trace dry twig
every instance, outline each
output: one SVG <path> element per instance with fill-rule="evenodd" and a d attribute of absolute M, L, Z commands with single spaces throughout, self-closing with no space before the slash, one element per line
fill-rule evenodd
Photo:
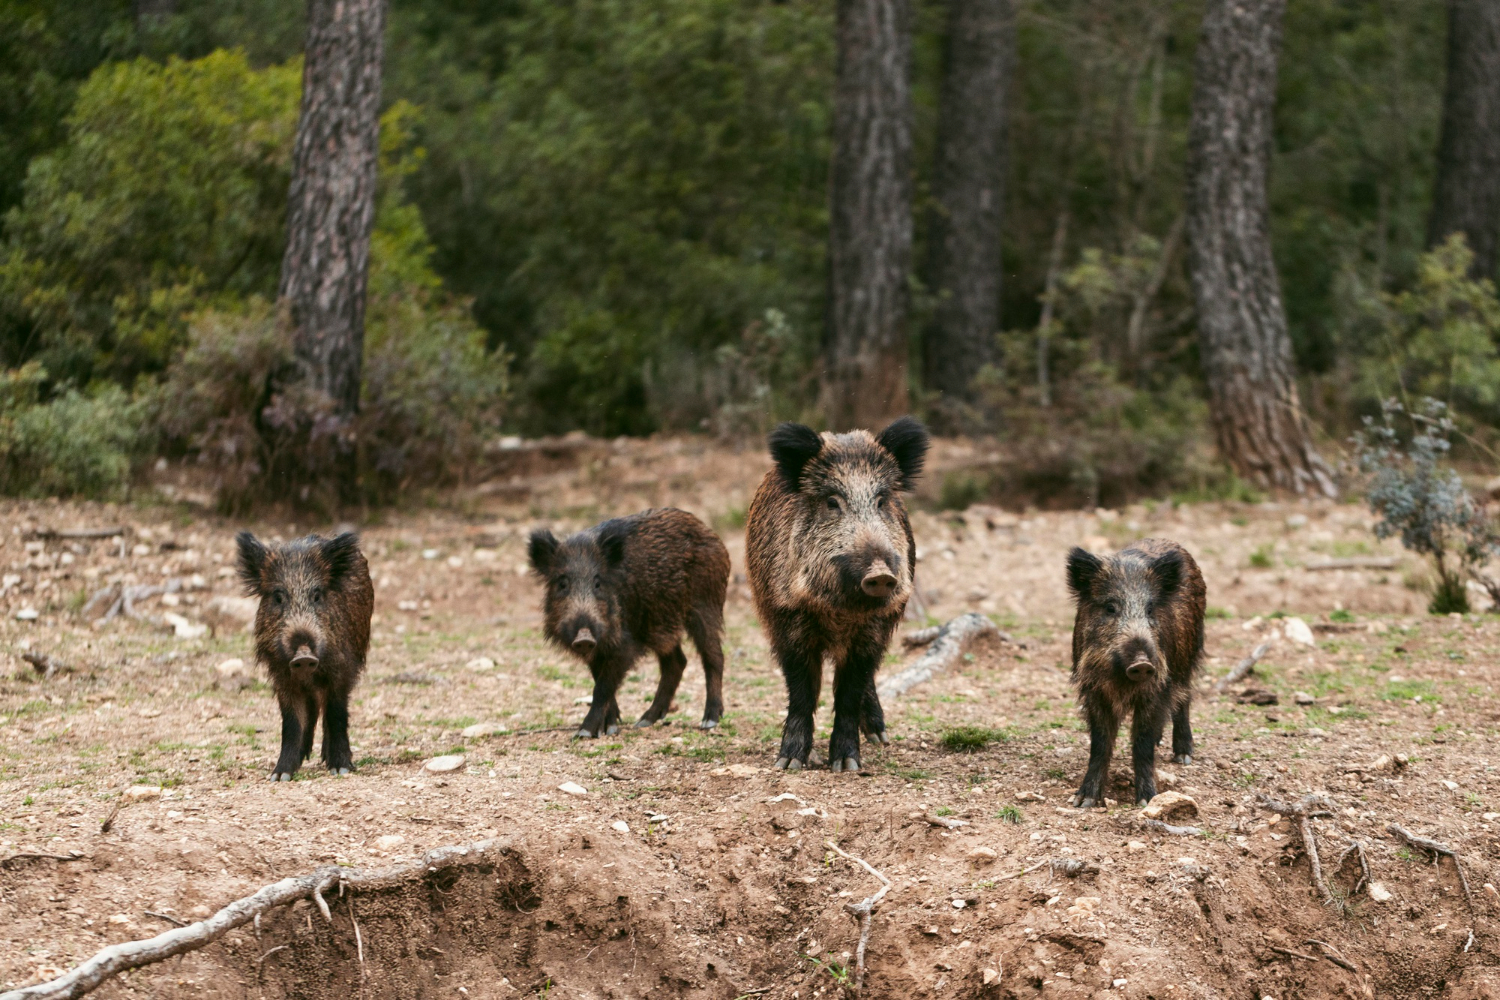
<path fill-rule="evenodd" d="M 164 920 L 178 927 L 182 927 L 186 926 L 186 922 L 168 914 L 147 910 L 142 910 L 144 915 Z"/>
<path fill-rule="evenodd" d="M 28 651 L 21 654 L 21 658 L 32 666 L 35 671 L 42 676 L 43 681 L 50 679 L 59 672 L 70 672 L 72 668 L 60 659 L 44 653 Z"/>
<path fill-rule="evenodd" d="M 0 868 L 8 868 L 14 863 L 29 860 L 53 860 L 63 862 L 71 862 L 85 860 L 84 855 L 64 855 L 48 853 L 15 853 L 0 860 Z"/>
<path fill-rule="evenodd" d="M 1142 819 L 1141 822 L 1144 828 L 1154 831 L 1173 835 L 1188 836 L 1200 836 L 1203 832 L 1200 828 L 1192 826 L 1181 826 L 1169 824 L 1158 820 Z"/>
<path fill-rule="evenodd" d="M 1322 941 L 1315 939 L 1307 939 L 1304 943 L 1313 945 L 1319 948 L 1327 960 L 1351 972 L 1358 972 L 1357 967 L 1351 962 L 1346 959 L 1332 946 Z"/>
<path fill-rule="evenodd" d="M 122 535 L 128 530 L 124 527 L 111 527 L 84 529 L 56 529 L 43 527 L 29 533 L 29 538 L 41 540 L 84 540 L 108 538 Z"/>
<path fill-rule="evenodd" d="M 1360 841 L 1351 839 L 1349 846 L 1342 852 L 1334 869 L 1335 874 L 1342 869 L 1344 863 L 1352 852 L 1357 855 L 1361 869 L 1361 876 L 1352 890 L 1351 895 L 1355 895 L 1368 883 L 1372 880 L 1368 859 L 1363 845 Z"/>
<path fill-rule="evenodd" d="M 1257 645 L 1248 656 L 1243 659 L 1223 678 L 1217 683 L 1217 690 L 1222 693 L 1231 685 L 1242 679 L 1250 673 L 1256 664 L 1274 645 L 1274 640 L 1267 640 Z"/>
<path fill-rule="evenodd" d="M 930 639 L 930 646 L 912 666 L 880 682 L 877 690 L 882 699 L 898 697 L 913 687 L 930 679 L 955 664 L 974 640 L 984 635 L 1001 636 L 999 629 L 986 617 L 973 612 L 960 615 L 939 628 L 939 634 Z"/>
<path fill-rule="evenodd" d="M 856 963 L 854 984 L 856 990 L 862 989 L 865 970 L 865 957 L 868 943 L 872 928 L 872 917 L 874 908 L 890 889 L 892 885 L 889 879 L 862 859 L 853 856 L 843 851 L 833 840 L 826 840 L 826 845 L 839 855 L 858 864 L 882 882 L 882 887 L 873 895 L 856 904 L 852 903 L 845 904 L 845 909 L 859 920 L 861 931 L 855 954 Z"/>
<path fill-rule="evenodd" d="M 494 839 L 431 850 L 419 861 L 376 870 L 344 869 L 330 866 L 268 885 L 251 895 L 234 901 L 207 919 L 142 940 L 121 943 L 104 948 L 87 961 L 59 978 L 0 994 L 0 1000 L 71 1000 L 91 992 L 119 973 L 202 948 L 270 909 L 312 897 L 314 893 L 340 879 L 353 889 L 375 889 L 444 868 L 493 862 L 495 854 L 511 850 L 507 841 Z M 286 945 L 266 951 L 257 964 Z"/>
<path fill-rule="evenodd" d="M 949 829 L 957 829 L 970 824 L 967 821 L 944 817 L 929 813 L 922 817 L 924 821 L 930 825 L 943 827 Z"/>
<path fill-rule="evenodd" d="M 1277 946 L 1272 946 L 1271 951 L 1308 961 L 1315 961 L 1319 960 L 1315 956 L 1309 955 L 1286 948 Z"/>
<path fill-rule="evenodd" d="M 1297 819 L 1304 848 L 1310 862 L 1314 884 L 1327 905 L 1338 906 L 1338 902 L 1329 889 L 1324 879 L 1314 831 L 1312 824 L 1313 819 L 1333 815 L 1334 804 L 1325 796 L 1311 792 L 1294 804 L 1261 796 L 1262 807 Z"/>
<path fill-rule="evenodd" d="M 1433 840 L 1414 835 L 1395 823 L 1389 823 L 1386 829 L 1410 845 L 1431 852 L 1434 856 L 1434 863 L 1443 855 L 1449 856 L 1454 862 L 1469 910 L 1473 912 L 1474 904 L 1471 890 L 1463 867 L 1455 850 Z"/>

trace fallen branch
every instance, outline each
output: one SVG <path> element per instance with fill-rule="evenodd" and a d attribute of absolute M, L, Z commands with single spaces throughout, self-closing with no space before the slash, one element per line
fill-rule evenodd
<path fill-rule="evenodd" d="M 1272 648 L 1275 640 L 1266 640 L 1257 645 L 1248 656 L 1243 659 L 1223 678 L 1219 681 L 1216 687 L 1220 693 L 1249 674 L 1260 659 Z"/>
<path fill-rule="evenodd" d="M 966 821 L 944 817 L 928 813 L 922 817 L 924 821 L 930 825 L 943 827 L 949 829 L 957 829 L 970 824 Z"/>
<path fill-rule="evenodd" d="M 113 607 L 120 598 L 121 584 L 113 583 L 95 592 L 80 610 L 81 617 L 87 620 L 92 620 L 95 610 L 102 606 L 107 610 Z"/>
<path fill-rule="evenodd" d="M 892 886 L 888 878 L 864 861 L 845 852 L 831 840 L 827 840 L 826 845 L 841 856 L 858 864 L 881 881 L 882 886 L 879 891 L 857 904 L 851 903 L 845 904 L 845 909 L 859 919 L 861 931 L 855 954 L 856 962 L 854 986 L 857 992 L 862 988 L 865 971 L 865 957 L 868 943 L 872 928 L 872 917 L 874 908 Z"/>
<path fill-rule="evenodd" d="M 188 926 L 186 922 L 168 914 L 147 910 L 142 910 L 144 915 L 164 920 L 178 927 Z"/>
<path fill-rule="evenodd" d="M 48 853 L 15 853 L 0 860 L 0 868 L 7 868 L 18 862 L 30 860 L 53 860 L 61 862 L 73 862 L 86 859 L 84 855 L 64 855 Z"/>
<path fill-rule="evenodd" d="M 999 876 L 998 880 L 1006 880 L 1016 878 L 1035 871 L 1050 864 L 1054 863 L 1054 859 L 1046 859 L 1032 866 L 1012 874 L 1011 875 Z"/>
<path fill-rule="evenodd" d="M 1357 967 L 1351 962 L 1346 959 L 1332 946 L 1322 941 L 1315 939 L 1308 939 L 1303 943 L 1313 945 L 1319 948 L 1327 960 L 1351 972 L 1358 972 Z"/>
<path fill-rule="evenodd" d="M 1186 836 L 1201 836 L 1203 832 L 1200 828 L 1192 826 L 1180 826 L 1168 824 L 1162 821 L 1142 818 L 1141 823 L 1146 829 L 1171 835 Z"/>
<path fill-rule="evenodd" d="M 1308 961 L 1318 961 L 1317 957 L 1292 950 L 1287 948 L 1276 946 L 1271 946 L 1271 951 Z"/>
<path fill-rule="evenodd" d="M 1348 569 L 1363 569 L 1392 570 L 1398 566 L 1398 559 L 1391 557 L 1351 557 L 1345 558 L 1330 559 L 1315 563 L 1308 563 L 1303 568 L 1308 571 L 1322 571 Z"/>
<path fill-rule="evenodd" d="M 1097 873 L 1098 867 L 1080 859 L 1058 858 L 1049 858 L 1022 870 L 1008 875 L 999 876 L 997 880 L 1009 880 L 1034 872 L 1044 867 L 1050 867 L 1050 875 L 1057 876 L 1073 877 L 1092 871 Z"/>
<path fill-rule="evenodd" d="M 1474 902 L 1468 881 L 1458 855 L 1455 850 L 1436 841 L 1414 835 L 1395 823 L 1389 823 L 1386 829 L 1412 846 L 1431 852 L 1434 856 L 1434 863 L 1443 855 L 1449 856 L 1453 861 L 1458 874 L 1468 907 L 1471 913 L 1474 911 Z"/>
<path fill-rule="evenodd" d="M 29 538 L 41 540 L 83 540 L 108 538 L 123 535 L 127 529 L 122 526 L 85 529 L 65 529 L 39 528 L 27 534 Z"/>
<path fill-rule="evenodd" d="M 959 660 L 971 643 L 982 635 L 1001 636 L 1000 630 L 986 617 L 973 612 L 960 615 L 941 627 L 927 650 L 912 666 L 878 684 L 878 693 L 881 698 L 899 697 L 911 688 L 946 670 Z"/>
<path fill-rule="evenodd" d="M 63 661 L 47 654 L 36 652 L 23 652 L 20 657 L 32 666 L 35 671 L 40 674 L 43 680 L 48 680 L 60 672 L 70 672 L 71 668 Z"/>
<path fill-rule="evenodd" d="M 1351 840 L 1349 845 L 1340 856 L 1334 870 L 1335 874 L 1342 869 L 1344 863 L 1352 852 L 1356 854 L 1360 863 L 1361 875 L 1350 895 L 1357 895 L 1362 887 L 1372 880 L 1368 860 L 1362 843 L 1357 840 Z"/>
<path fill-rule="evenodd" d="M 235 901 L 207 919 L 142 940 L 126 942 L 102 949 L 91 959 L 57 979 L 0 994 L 0 1000 L 60 1000 L 81 997 L 122 972 L 202 948 L 236 928 L 250 922 L 269 909 L 311 897 L 340 879 L 353 889 L 371 889 L 449 867 L 486 863 L 497 853 L 511 850 L 506 841 L 496 839 L 435 849 L 416 862 L 377 870 L 343 869 L 336 866 L 323 867 L 305 875 L 283 879 Z M 281 949 L 284 945 L 268 950 L 256 963 Z"/>
<path fill-rule="evenodd" d="M 1297 819 L 1304 849 L 1309 859 L 1314 883 L 1326 905 L 1338 907 L 1339 903 L 1329 889 L 1324 879 L 1314 831 L 1312 824 L 1313 819 L 1333 815 L 1334 805 L 1326 796 L 1310 793 L 1294 804 L 1261 796 L 1262 807 Z"/>

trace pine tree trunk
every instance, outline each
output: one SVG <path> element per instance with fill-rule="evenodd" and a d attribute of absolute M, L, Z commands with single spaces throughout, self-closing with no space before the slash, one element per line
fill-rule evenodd
<path fill-rule="evenodd" d="M 931 235 L 930 287 L 939 297 L 933 321 L 923 339 L 925 384 L 939 397 L 934 405 L 942 423 L 962 427 L 965 412 L 973 401 L 972 380 L 980 367 L 995 360 L 994 338 L 999 328 L 999 301 L 1001 278 L 1001 231 L 1008 87 L 1014 51 L 1014 15 L 1011 0 L 949 0 L 946 64 L 939 110 Z"/>
<path fill-rule="evenodd" d="M 359 410 L 370 237 L 374 219 L 385 0 L 309 0 L 301 112 L 294 146 L 286 245 L 278 290 L 292 322 L 294 346 L 304 386 L 326 395 L 337 422 L 347 427 Z M 352 458 L 338 474 L 344 487 L 352 486 Z"/>
<path fill-rule="evenodd" d="M 1428 232 L 1428 246 L 1440 244 L 1456 231 L 1464 234 L 1474 254 L 1473 275 L 1495 279 L 1500 246 L 1500 4 L 1493 0 L 1449 0 L 1449 30 L 1447 76 L 1433 203 Z"/>
<path fill-rule="evenodd" d="M 909 0 L 837 0 L 837 60 L 830 190 L 830 312 L 822 390 L 823 414 L 832 428 L 875 427 L 908 410 L 907 337 L 912 231 L 911 204 L 911 108 L 909 78 L 911 47 Z"/>
<path fill-rule="evenodd" d="M 1270 243 L 1267 189 L 1278 56 L 1285 0 L 1207 0 L 1197 54 L 1190 120 L 1187 205 L 1190 274 L 1197 307 L 1201 354 L 1208 388 L 1212 422 L 1221 454 L 1240 474 L 1263 487 L 1335 496 L 1331 472 L 1314 448 L 1294 380 L 1291 345 Z"/>

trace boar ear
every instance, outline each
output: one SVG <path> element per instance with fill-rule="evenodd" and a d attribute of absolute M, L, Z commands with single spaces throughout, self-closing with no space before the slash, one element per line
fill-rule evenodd
<path fill-rule="evenodd" d="M 1074 547 L 1068 553 L 1067 564 L 1068 585 L 1076 599 L 1084 599 L 1090 596 L 1094 581 L 1103 566 L 1102 561 L 1095 555 L 1079 547 Z"/>
<path fill-rule="evenodd" d="M 1152 573 L 1156 580 L 1162 596 L 1168 596 L 1176 592 L 1181 582 L 1183 566 L 1181 551 L 1169 550 L 1156 557 L 1152 563 Z"/>
<path fill-rule="evenodd" d="M 248 595 L 257 596 L 262 593 L 262 575 L 268 553 L 265 547 L 248 531 L 243 531 L 236 536 L 238 551 L 238 572 Z"/>
<path fill-rule="evenodd" d="M 338 589 L 347 575 L 354 569 L 359 552 L 359 536 L 352 532 L 343 532 L 331 539 L 323 541 L 320 547 L 321 553 L 328 566 L 330 587 Z"/>
<path fill-rule="evenodd" d="M 916 479 L 920 476 L 929 444 L 929 436 L 925 427 L 913 417 L 906 416 L 898 419 L 884 429 L 877 438 L 877 443 L 894 457 L 902 474 L 901 489 L 908 490 L 914 488 Z"/>
<path fill-rule="evenodd" d="M 539 575 L 545 576 L 548 572 L 559 545 L 557 538 L 547 528 L 537 528 L 530 534 L 528 554 L 532 569 Z"/>
<path fill-rule="evenodd" d="M 625 544 L 632 531 L 630 525 L 618 520 L 611 520 L 601 525 L 598 537 L 598 544 L 608 567 L 612 569 L 618 567 L 623 560 Z"/>
<path fill-rule="evenodd" d="M 790 487 L 794 490 L 798 487 L 803 469 L 822 449 L 822 440 L 816 431 L 804 425 L 786 422 L 777 426 L 768 437 L 769 450 L 774 461 Z"/>

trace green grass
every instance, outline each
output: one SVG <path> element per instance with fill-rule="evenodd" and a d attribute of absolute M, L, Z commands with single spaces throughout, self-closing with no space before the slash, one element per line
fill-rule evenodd
<path fill-rule="evenodd" d="M 1261 545 L 1254 550 L 1249 557 L 1249 565 L 1253 568 L 1267 569 L 1272 567 L 1272 560 L 1273 544 L 1267 543 Z"/>
<path fill-rule="evenodd" d="M 1206 618 L 1211 619 L 1230 619 L 1234 616 L 1226 609 L 1214 606 L 1210 606 L 1205 610 Z"/>
<path fill-rule="evenodd" d="M 1016 805 L 1006 805 L 999 810 L 995 815 L 996 819 L 1013 824 L 1020 824 L 1022 817 L 1022 812 Z"/>
<path fill-rule="evenodd" d="M 1329 614 L 1329 620 L 1334 622 L 1351 623 L 1355 621 L 1355 617 L 1352 613 L 1345 609 L 1338 609 Z"/>
<path fill-rule="evenodd" d="M 946 749 L 956 752 L 975 752 L 983 749 L 992 743 L 1008 742 L 1013 736 L 1008 730 L 976 726 L 962 726 L 947 729 L 940 738 L 940 742 Z"/>
<path fill-rule="evenodd" d="M 1403 680 L 1387 683 L 1380 695 L 1382 699 L 1390 701 L 1408 701 L 1418 697 L 1425 701 L 1438 701 L 1431 682 L 1419 680 Z"/>

